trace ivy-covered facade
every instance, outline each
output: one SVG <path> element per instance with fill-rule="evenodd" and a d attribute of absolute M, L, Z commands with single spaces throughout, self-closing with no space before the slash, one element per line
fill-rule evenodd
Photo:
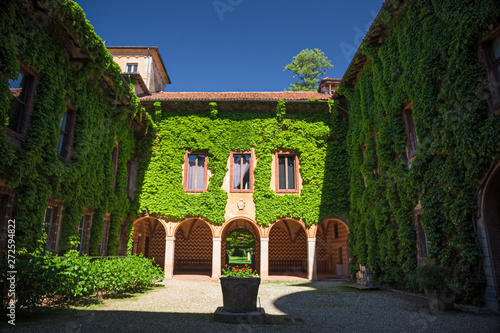
<path fill-rule="evenodd" d="M 419 262 L 431 261 L 451 268 L 458 292 L 458 302 L 486 302 L 491 308 L 497 308 L 500 276 L 498 168 L 500 153 L 499 82 L 500 2 L 491 0 L 473 2 L 415 0 L 411 1 L 386 1 L 344 76 L 337 95 L 349 112 L 349 127 L 347 142 L 349 156 L 350 202 L 349 222 L 351 230 L 349 242 L 353 273 L 358 263 L 368 265 L 378 280 L 405 288 L 415 289 L 415 269 Z"/>
<path fill-rule="evenodd" d="M 135 221 L 132 238 L 135 250 L 154 256 L 158 264 L 165 267 L 167 277 L 183 272 L 200 271 L 216 279 L 226 262 L 226 239 L 233 230 L 246 230 L 252 234 L 256 243 L 254 267 L 265 280 L 270 275 L 289 273 L 315 278 L 318 273 L 328 272 L 346 276 L 348 263 L 347 248 L 347 178 L 345 137 L 347 130 L 347 114 L 340 114 L 330 95 L 308 92 L 218 93 L 178 93 L 161 92 L 141 98 L 141 102 L 152 117 L 153 127 L 149 137 L 150 155 L 141 160 L 139 211 L 147 214 Z M 318 258 L 314 256 L 319 250 L 323 254 Z"/>
<path fill-rule="evenodd" d="M 119 237 L 126 238 L 128 213 L 133 212 L 133 202 L 126 193 L 127 175 L 127 162 L 135 152 L 137 139 L 144 132 L 135 119 L 141 108 L 132 86 L 124 84 L 120 75 L 121 71 L 77 4 L 72 1 L 8 1 L 3 4 L 0 16 L 0 89 L 3 101 L 0 105 L 0 120 L 4 128 L 0 135 L 0 190 L 1 232 L 0 242 L 6 259 L 9 255 L 25 256 L 30 253 L 46 250 L 55 254 L 74 248 L 85 254 L 116 255 L 125 248 Z"/>
<path fill-rule="evenodd" d="M 44 250 L 61 254 L 74 247 L 89 255 L 125 255 L 127 239 L 133 251 L 154 258 L 169 278 L 175 273 L 194 272 L 217 278 L 226 261 L 226 239 L 234 230 L 246 230 L 256 239 L 253 265 L 264 279 L 275 274 L 294 274 L 314 279 L 321 273 L 342 276 L 355 273 L 359 264 L 368 265 L 379 282 L 416 291 L 415 269 L 419 263 L 430 261 L 452 267 L 460 302 L 483 303 L 497 309 L 500 281 L 500 88 L 500 4 L 493 0 L 483 0 L 465 4 L 459 1 L 386 0 L 337 89 L 338 80 L 326 79 L 321 92 L 211 93 L 164 93 L 164 83 L 171 83 L 157 49 L 133 48 L 117 47 L 108 52 L 77 4 L 68 0 L 7 2 L 0 15 L 0 90 L 5 102 L 0 107 L 0 119 L 5 127 L 0 136 L 0 204 L 1 224 L 0 245 L 4 249 L 15 242 L 16 256 Z M 148 85 L 158 80 L 161 90 Z"/>

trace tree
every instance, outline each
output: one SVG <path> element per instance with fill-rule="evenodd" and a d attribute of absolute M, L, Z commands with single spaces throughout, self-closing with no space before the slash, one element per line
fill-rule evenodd
<path fill-rule="evenodd" d="M 299 54 L 294 57 L 292 62 L 285 67 L 284 71 L 289 70 L 293 73 L 293 77 L 299 77 L 300 81 L 291 84 L 288 90 L 295 91 L 311 91 L 317 89 L 320 81 L 319 77 L 324 75 L 328 69 L 334 68 L 332 64 L 320 49 L 315 48 L 314 50 L 304 49 Z"/>

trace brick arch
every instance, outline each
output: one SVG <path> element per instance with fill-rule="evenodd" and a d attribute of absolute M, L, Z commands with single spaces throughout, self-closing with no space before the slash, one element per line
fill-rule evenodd
<path fill-rule="evenodd" d="M 223 268 L 226 263 L 226 248 L 227 250 L 226 240 L 230 233 L 237 230 L 244 230 L 250 232 L 253 236 L 255 240 L 255 264 L 254 268 L 258 271 L 260 270 L 260 246 L 261 230 L 255 221 L 247 218 L 234 218 L 227 221 L 223 224 L 221 234 L 221 263 Z"/>
<path fill-rule="evenodd" d="M 165 259 L 166 233 L 165 225 L 158 219 L 151 217 L 143 217 L 133 221 L 134 230 L 132 236 L 133 246 L 132 252 L 137 254 L 141 253 L 146 257 L 154 260 L 155 264 L 164 269 Z"/>
<path fill-rule="evenodd" d="M 208 220 L 203 217 L 188 217 L 190 218 L 186 218 L 176 224 L 173 231 L 173 233 L 174 237 L 177 233 L 177 232 L 182 225 L 187 222 L 194 221 L 202 221 L 210 228 L 211 236 L 212 238 L 216 237 L 216 231 L 212 223 Z"/>
<path fill-rule="evenodd" d="M 324 219 L 318 226 L 316 230 L 316 265 L 318 274 L 327 274 L 345 277 L 348 275 L 348 241 L 347 237 L 349 230 L 347 223 L 337 218 Z"/>
<path fill-rule="evenodd" d="M 484 224 L 487 241 L 487 245 L 490 256 L 491 267 L 492 283 L 497 295 L 500 295 L 500 163 L 498 163 L 488 180 L 484 188 L 482 211 L 482 215 L 484 219 Z"/>
<path fill-rule="evenodd" d="M 283 219 L 273 224 L 269 231 L 269 275 L 277 274 L 300 275 L 307 272 L 307 230 L 304 224 L 292 219 Z"/>

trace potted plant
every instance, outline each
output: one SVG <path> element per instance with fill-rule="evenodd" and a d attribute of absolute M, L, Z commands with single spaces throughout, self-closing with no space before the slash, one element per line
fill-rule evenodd
<path fill-rule="evenodd" d="M 455 295 L 448 276 L 450 275 L 450 269 L 444 266 L 430 263 L 425 263 L 427 264 L 418 265 L 416 272 L 417 282 L 420 287 L 424 289 L 427 297 L 430 309 L 433 310 L 440 311 L 453 310 L 454 307 Z"/>
<path fill-rule="evenodd" d="M 226 267 L 222 270 L 223 275 L 220 279 L 223 296 L 223 312 L 242 313 L 252 312 L 257 310 L 256 302 L 261 279 L 253 269 L 248 267 L 248 264 L 241 268 L 228 266 L 226 263 Z"/>

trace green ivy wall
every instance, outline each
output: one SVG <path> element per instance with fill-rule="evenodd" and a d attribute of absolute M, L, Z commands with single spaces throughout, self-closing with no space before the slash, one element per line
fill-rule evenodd
<path fill-rule="evenodd" d="M 308 225 L 319 223 L 325 216 L 346 216 L 348 211 L 348 195 L 345 137 L 347 125 L 337 113 L 337 107 L 325 102 L 308 102 L 315 111 L 287 113 L 285 101 L 263 103 L 256 111 L 243 102 L 233 102 L 233 110 L 219 110 L 215 102 L 207 102 L 202 108 L 191 102 L 177 102 L 164 105 L 157 101 L 153 107 L 155 133 L 151 135 L 151 158 L 142 162 L 143 178 L 140 199 L 140 210 L 178 220 L 191 216 L 203 217 L 214 224 L 221 224 L 225 222 L 224 216 L 228 195 L 222 188 L 224 177 L 228 171 L 227 164 L 231 151 L 250 151 L 253 147 L 258 161 L 254 173 L 254 189 L 253 196 L 256 207 L 256 221 L 262 225 L 268 225 L 282 217 L 301 219 Z M 273 152 L 286 149 L 298 154 L 303 187 L 300 195 L 276 195 L 270 187 Z M 183 189 L 183 167 L 186 150 L 208 152 L 208 167 L 212 174 L 206 192 L 199 194 L 186 194 Z"/>
<path fill-rule="evenodd" d="M 4 130 L 0 134 L 0 179 L 4 179 L 7 185 L 15 189 L 14 216 L 17 222 L 15 236 L 17 253 L 21 255 L 42 249 L 46 239 L 43 217 L 48 197 L 62 201 L 64 207 L 60 243 L 61 250 L 69 249 L 80 241 L 76 230 L 86 206 L 94 211 L 90 243 L 91 254 L 95 254 L 104 228 L 103 214 L 111 213 L 109 254 L 117 254 L 119 245 L 118 232 L 122 218 L 126 217 L 131 203 L 125 192 L 127 172 L 127 161 L 135 149 L 136 139 L 129 129 L 134 114 L 141 108 L 134 92 L 122 84 L 120 70 L 87 20 L 81 8 L 71 0 L 55 1 L 42 1 L 44 9 L 37 8 L 37 1 L 6 1 L 0 14 L 0 94 L 5 102 L 0 104 L 0 122 L 6 124 L 11 95 L 8 84 L 9 79 L 15 79 L 21 63 L 34 69 L 39 79 L 34 105 L 25 143 L 22 148 L 16 148 L 10 143 Z M 76 111 L 76 117 L 71 160 L 67 164 L 58 159 L 56 148 L 59 138 L 59 125 L 61 116 L 66 110 L 66 103 L 71 104 Z M 90 60 L 83 63 L 71 60 L 68 42 L 74 39 Z M 119 159 L 115 191 L 112 187 L 113 169 L 112 152 L 115 142 L 119 141 Z M 130 106 L 118 106 L 117 100 L 132 99 Z"/>
<path fill-rule="evenodd" d="M 474 217 L 477 211 L 475 196 L 479 187 L 479 181 L 494 160 L 500 158 L 500 118 L 489 116 L 487 103 L 483 97 L 486 86 L 486 74 L 478 60 L 478 38 L 487 35 L 499 23 L 500 3 L 493 0 L 471 1 L 431 0 L 405 1 L 405 9 L 399 0 L 391 3 L 403 11 L 392 24 L 381 45 L 365 43 L 360 49 L 369 60 L 354 85 L 342 85 L 338 91 L 348 99 L 349 119 L 348 143 L 350 190 L 350 253 L 354 261 L 351 267 L 354 271 L 359 263 L 368 265 L 379 280 L 401 287 L 415 289 L 415 270 L 417 263 L 417 251 L 413 209 L 420 203 L 422 208 L 421 223 L 428 236 L 430 258 L 453 268 L 459 291 L 459 301 L 480 303 L 485 281 L 481 265 L 481 254 L 474 230 Z M 408 168 L 405 150 L 407 141 L 402 114 L 404 106 L 411 100 L 418 140 L 418 151 L 412 165 Z M 380 16 L 387 23 L 394 8 L 390 8 Z M 379 158 L 381 174 L 373 173 Z M 366 143 L 365 162 L 362 154 Z"/>

